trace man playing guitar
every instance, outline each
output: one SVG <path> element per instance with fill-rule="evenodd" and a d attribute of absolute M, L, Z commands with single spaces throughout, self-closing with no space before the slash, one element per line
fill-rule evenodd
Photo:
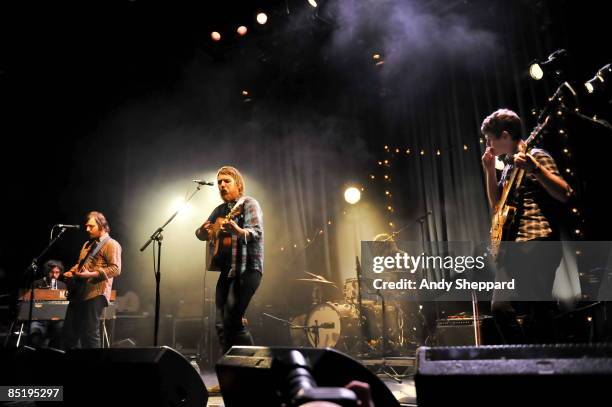
<path fill-rule="evenodd" d="M 221 272 L 216 287 L 216 328 L 219 340 L 224 352 L 228 350 L 234 345 L 253 345 L 253 339 L 243 323 L 243 318 L 250 300 L 259 286 L 263 271 L 263 215 L 259 204 L 254 198 L 244 195 L 245 183 L 240 173 L 235 167 L 225 166 L 217 171 L 217 180 L 219 192 L 224 203 L 215 208 L 204 224 L 196 230 L 196 237 L 200 240 L 209 242 L 208 269 Z"/>
<path fill-rule="evenodd" d="M 69 348 L 79 346 L 83 348 L 100 348 L 100 319 L 102 311 L 109 304 L 113 279 L 121 273 L 121 247 L 118 242 L 109 236 L 110 227 L 104 215 L 99 212 L 92 211 L 87 214 L 85 227 L 90 239 L 83 246 L 80 252 L 78 263 L 67 272 L 63 274 L 63 279 L 68 286 L 69 302 L 64 325 L 64 347 Z"/>
<path fill-rule="evenodd" d="M 504 228 L 501 240 L 515 242 L 530 242 L 523 245 L 509 244 L 499 260 L 499 268 L 496 274 L 496 281 L 508 281 L 516 277 L 517 284 L 522 283 L 521 299 L 530 298 L 530 302 L 516 301 L 515 293 L 493 292 L 492 311 L 505 337 L 505 342 L 520 342 L 525 340 L 533 342 L 546 342 L 552 340 L 550 327 L 545 322 L 551 322 L 550 311 L 542 301 L 552 300 L 552 288 L 556 271 L 561 259 L 561 246 L 552 242 L 560 240 L 558 212 L 562 204 L 567 203 L 572 194 L 572 189 L 560 174 L 553 158 L 544 150 L 536 148 L 527 151 L 528 146 L 521 138 L 521 120 L 515 112 L 505 109 L 499 109 L 484 119 L 480 130 L 487 140 L 487 146 L 482 158 L 485 175 L 488 201 L 494 212 L 492 236 L 496 227 Z M 506 164 L 498 181 L 495 165 L 495 156 L 506 156 Z M 516 318 L 517 314 L 524 314 L 523 325 L 526 338 L 516 334 Z M 500 215 L 510 205 L 514 214 L 507 219 Z M 502 224 L 497 224 L 499 218 L 503 219 Z"/>

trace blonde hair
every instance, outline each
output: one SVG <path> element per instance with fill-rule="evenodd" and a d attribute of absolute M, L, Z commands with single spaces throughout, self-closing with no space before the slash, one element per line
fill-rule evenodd
<path fill-rule="evenodd" d="M 240 196 L 244 195 L 245 185 L 244 179 L 239 171 L 235 167 L 229 166 L 222 166 L 217 172 L 217 177 L 220 175 L 227 175 L 231 176 L 236 183 L 239 191 Z"/>

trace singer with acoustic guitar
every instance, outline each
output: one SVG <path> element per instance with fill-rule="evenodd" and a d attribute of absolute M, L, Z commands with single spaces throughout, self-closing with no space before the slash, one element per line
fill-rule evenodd
<path fill-rule="evenodd" d="M 100 320 L 103 309 L 109 305 L 113 281 L 121 272 L 121 245 L 109 235 L 110 227 L 104 215 L 100 212 L 92 211 L 86 215 L 85 227 L 90 239 L 84 244 L 80 252 L 78 263 L 62 276 L 67 285 L 69 302 L 64 325 L 64 347 L 69 348 L 75 347 L 90 348 L 97 348 L 101 347 L 100 334 Z"/>
<path fill-rule="evenodd" d="M 493 212 L 491 232 L 491 247 L 496 249 L 494 255 L 499 254 L 496 281 L 516 280 L 521 287 L 516 293 L 494 292 L 491 308 L 506 343 L 534 342 L 541 343 L 552 341 L 552 313 L 551 302 L 555 272 L 561 260 L 559 211 L 572 195 L 572 190 L 560 173 L 554 160 L 550 154 L 536 145 L 548 126 L 548 118 L 532 132 L 526 140 L 521 139 L 521 120 L 515 112 L 507 109 L 499 109 L 484 119 L 480 130 L 487 140 L 487 147 L 482 157 L 488 200 Z M 498 180 L 495 165 L 495 156 L 504 156 L 506 164 Z M 518 242 L 506 244 L 502 253 L 496 253 L 501 241 Z M 518 323 L 517 316 L 522 316 L 522 327 Z"/>
<path fill-rule="evenodd" d="M 244 195 L 245 185 L 242 175 L 235 167 L 225 166 L 217 171 L 217 184 L 221 198 L 224 202 L 215 208 L 204 224 L 196 230 L 196 236 L 199 240 L 207 241 L 207 269 L 220 272 L 216 288 L 216 329 L 220 344 L 225 352 L 235 345 L 253 345 L 253 339 L 242 321 L 249 303 L 260 283 L 263 271 L 263 248 L 264 236 L 263 215 L 259 204 L 254 198 Z"/>

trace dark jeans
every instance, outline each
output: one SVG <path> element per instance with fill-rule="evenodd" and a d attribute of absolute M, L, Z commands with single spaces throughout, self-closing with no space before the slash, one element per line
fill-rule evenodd
<path fill-rule="evenodd" d="M 253 345 L 254 343 L 252 338 L 242 321 L 248 305 L 260 283 L 262 275 L 259 271 L 247 271 L 241 276 L 233 278 L 228 278 L 228 272 L 225 271 L 220 274 L 216 287 L 216 296 L 215 300 L 216 308 L 216 328 L 219 341 L 224 353 L 228 351 L 233 345 Z"/>
<path fill-rule="evenodd" d="M 100 320 L 103 309 L 107 306 L 107 301 L 105 297 L 101 295 L 89 300 L 69 302 L 64 327 L 64 345 L 66 349 L 77 347 L 86 348 L 97 348 L 101 347 L 100 334 Z"/>
<path fill-rule="evenodd" d="M 552 290 L 557 269 L 562 257 L 562 247 L 560 242 L 543 239 L 520 243 L 513 242 L 501 247 L 504 252 L 504 257 L 496 273 L 496 281 L 516 281 L 516 291 L 494 290 L 491 308 L 494 317 L 503 337 L 505 343 L 548 343 L 554 341 L 554 335 L 553 316 L 555 308 L 552 296 Z M 517 315 L 521 317 L 522 324 L 518 323 Z"/>
<path fill-rule="evenodd" d="M 64 321 L 60 320 L 55 321 L 33 321 L 31 327 L 31 345 L 35 347 L 46 347 L 46 346 L 58 349 L 62 349 L 63 347 L 62 341 Z"/>

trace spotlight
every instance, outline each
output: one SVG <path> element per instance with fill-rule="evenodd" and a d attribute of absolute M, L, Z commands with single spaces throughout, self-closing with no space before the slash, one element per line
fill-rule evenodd
<path fill-rule="evenodd" d="M 191 211 L 191 206 L 186 202 L 184 198 L 180 197 L 176 197 L 170 204 L 170 213 L 179 212 L 179 216 L 178 214 L 179 219 L 184 219 L 188 216 Z"/>
<path fill-rule="evenodd" d="M 350 187 L 345 190 L 344 194 L 344 198 L 347 203 L 351 204 L 355 204 L 360 201 L 361 195 L 361 193 L 359 189 L 355 187 Z"/>
<path fill-rule="evenodd" d="M 536 61 L 531 64 L 529 68 L 529 75 L 535 80 L 540 80 L 547 74 L 554 73 L 555 77 L 560 78 L 566 69 L 569 55 L 565 49 L 561 49 L 554 52 L 544 61 Z"/>
<path fill-rule="evenodd" d="M 261 12 L 257 14 L 256 19 L 259 24 L 262 25 L 266 24 L 267 20 L 268 22 L 268 17 L 265 13 Z"/>
<path fill-rule="evenodd" d="M 588 93 L 592 94 L 598 91 L 604 90 L 608 85 L 610 80 L 612 80 L 611 74 L 612 70 L 612 64 L 607 64 L 598 71 L 593 78 L 586 82 L 584 85 Z"/>
<path fill-rule="evenodd" d="M 316 1 L 317 0 L 307 0 L 309 5 L 313 7 L 314 8 L 316 8 L 318 5 Z"/>
<path fill-rule="evenodd" d="M 540 80 L 544 77 L 544 73 L 542 69 L 538 63 L 532 63 L 530 67 L 529 68 L 529 75 L 535 80 Z"/>
<path fill-rule="evenodd" d="M 211 34 L 211 39 L 216 42 L 220 41 L 221 39 L 221 34 L 219 32 L 215 31 L 214 30 Z"/>
<path fill-rule="evenodd" d="M 238 35 L 243 36 L 247 34 L 247 27 L 245 26 L 239 26 L 237 29 L 237 31 Z"/>

